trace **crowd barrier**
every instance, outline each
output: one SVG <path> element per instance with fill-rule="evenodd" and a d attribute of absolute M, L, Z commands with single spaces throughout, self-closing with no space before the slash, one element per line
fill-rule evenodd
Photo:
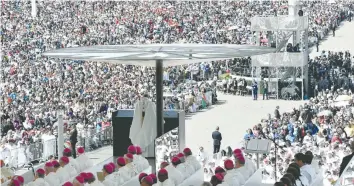
<path fill-rule="evenodd" d="M 113 127 L 111 126 L 108 127 L 100 131 L 94 133 L 90 135 L 83 135 L 78 137 L 78 143 L 75 145 L 84 147 L 86 152 L 92 151 L 107 145 L 112 145 L 113 141 Z"/>
<path fill-rule="evenodd" d="M 42 139 L 39 141 L 33 143 L 27 144 L 18 144 L 20 145 L 16 147 L 12 147 L 10 146 L 6 147 L 2 150 L 0 159 L 4 160 L 6 166 L 12 169 L 17 170 L 21 168 L 26 167 L 29 165 L 40 162 L 43 162 L 47 160 L 52 156 L 56 156 L 57 151 L 56 147 L 57 147 L 56 143 L 57 143 L 55 136 L 49 136 L 45 138 L 47 139 Z"/>

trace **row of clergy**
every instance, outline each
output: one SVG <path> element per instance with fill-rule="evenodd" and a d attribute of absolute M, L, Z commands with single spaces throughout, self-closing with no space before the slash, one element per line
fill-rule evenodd
<path fill-rule="evenodd" d="M 146 165 L 141 163 L 141 157 L 137 156 L 138 157 L 130 157 L 130 156 L 134 149 L 134 146 L 130 146 L 128 149 L 128 154 L 125 155 L 124 158 L 118 158 L 116 163 L 118 169 L 116 172 L 114 169 L 114 164 L 112 163 L 108 164 L 103 167 L 104 179 L 102 183 L 106 186 L 110 185 L 111 186 L 119 186 L 126 181 L 136 176 L 143 171 L 145 167 L 145 169 L 148 167 L 143 166 L 143 169 L 136 170 L 139 166 Z M 185 148 L 182 153 L 180 153 L 172 159 L 172 165 L 170 166 L 166 163 L 162 163 L 162 168 L 169 167 L 165 170 L 172 171 L 176 171 L 172 173 L 175 173 L 179 175 L 177 179 L 172 179 L 174 184 L 174 185 L 178 185 L 186 179 L 192 175 L 201 168 L 200 164 L 197 160 L 192 154 L 191 150 L 189 148 Z M 144 161 L 148 162 L 144 157 Z M 168 168 L 171 167 L 171 170 Z M 172 177 L 175 178 L 175 175 Z M 124 159 L 126 160 L 124 163 Z"/>
<path fill-rule="evenodd" d="M 135 176 L 137 172 L 141 172 L 149 167 L 148 161 L 141 155 L 142 151 L 140 147 L 136 146 L 129 146 L 128 153 L 123 157 L 119 157 L 117 160 L 117 166 L 113 163 L 108 164 L 104 166 L 102 171 L 105 178 L 102 183 L 100 181 L 96 180 L 92 173 L 82 173 L 81 172 L 79 176 L 77 173 L 92 167 L 92 162 L 84 153 L 84 149 L 81 147 L 78 148 L 79 157 L 76 159 L 71 158 L 71 149 L 64 149 L 63 155 L 64 156 L 60 158 L 59 162 L 55 160 L 51 162 L 47 162 L 44 167 L 44 169 L 38 169 L 36 172 L 35 180 L 29 183 L 28 186 L 41 185 L 68 185 L 70 180 L 75 180 L 71 183 L 78 186 L 91 185 L 121 185 Z M 14 178 L 10 185 L 10 186 L 15 185 L 19 181 Z M 118 167 L 119 172 L 115 172 L 116 167 Z M 84 157 L 86 158 L 79 158 Z"/>
<path fill-rule="evenodd" d="M 223 167 L 225 168 L 220 167 L 220 166 L 215 169 L 215 175 L 211 178 L 210 182 L 212 185 L 223 186 L 240 186 L 245 184 L 249 178 L 253 175 L 256 170 L 256 168 L 253 162 L 245 157 L 241 149 L 235 149 L 233 152 L 233 157 L 229 159 L 226 159 L 223 163 Z"/>

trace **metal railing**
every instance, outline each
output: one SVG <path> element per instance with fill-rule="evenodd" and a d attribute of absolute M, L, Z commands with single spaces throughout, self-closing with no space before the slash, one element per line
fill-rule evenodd
<path fill-rule="evenodd" d="M 10 168 L 14 170 L 15 171 L 22 168 L 29 168 L 33 166 L 33 164 L 43 162 L 51 158 L 52 156 L 55 157 L 57 153 L 57 140 L 55 137 L 54 139 L 42 140 L 33 143 L 27 144 L 22 144 L 19 146 L 10 146 L 4 147 L 4 148 L 2 152 L 2 158 L 4 159 L 5 165 L 5 166 Z"/>
<path fill-rule="evenodd" d="M 78 141 L 77 146 L 81 146 L 84 147 L 86 152 L 92 151 L 102 147 L 112 145 L 113 143 L 113 127 L 111 126 L 108 127 L 100 131 L 96 131 L 92 134 L 89 134 L 88 131 L 85 131 L 84 134 L 78 137 Z"/>

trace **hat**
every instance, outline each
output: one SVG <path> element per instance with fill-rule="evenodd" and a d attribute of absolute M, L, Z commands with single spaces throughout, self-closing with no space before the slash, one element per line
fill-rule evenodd
<path fill-rule="evenodd" d="M 114 163 L 112 162 L 110 162 L 109 165 L 111 165 L 114 170 L 116 167 Z"/>
<path fill-rule="evenodd" d="M 131 144 L 128 148 L 128 153 L 135 154 L 136 154 L 136 147 L 132 145 Z"/>
<path fill-rule="evenodd" d="M 83 177 L 82 176 L 78 176 L 75 178 L 79 183 L 84 184 L 84 182 L 85 182 Z"/>
<path fill-rule="evenodd" d="M 150 176 L 146 176 L 141 179 L 143 180 L 149 184 L 152 184 L 150 185 L 154 184 L 153 178 L 150 177 Z"/>
<path fill-rule="evenodd" d="M 228 158 L 225 162 L 224 160 L 224 167 L 229 170 L 229 169 L 233 169 L 234 167 L 233 161 L 229 159 Z"/>
<path fill-rule="evenodd" d="M 243 156 L 241 156 L 237 158 L 240 163 L 243 164 L 245 163 L 245 160 Z"/>
<path fill-rule="evenodd" d="M 120 166 L 125 166 L 126 163 L 124 158 L 122 157 L 118 157 L 117 160 L 117 164 Z"/>
<path fill-rule="evenodd" d="M 79 147 L 78 146 L 77 151 L 79 154 L 83 154 L 85 151 L 83 147 Z"/>
<path fill-rule="evenodd" d="M 86 179 L 89 179 L 87 180 L 94 178 L 94 176 L 91 172 L 87 172 L 86 175 Z"/>
<path fill-rule="evenodd" d="M 141 150 L 140 146 L 135 146 L 136 150 L 136 154 L 140 155 L 141 153 L 142 155 L 142 148 Z"/>
<path fill-rule="evenodd" d="M 133 158 L 133 154 L 129 153 L 128 153 L 123 156 L 127 159 L 133 160 L 134 156 Z"/>
<path fill-rule="evenodd" d="M 67 164 L 68 162 L 69 164 L 69 158 L 65 156 L 64 156 L 60 158 L 61 161 Z"/>
<path fill-rule="evenodd" d="M 241 154 L 236 154 L 235 157 L 237 159 L 243 158 L 245 157 Z"/>
<path fill-rule="evenodd" d="M 70 182 L 67 182 L 62 185 L 63 186 L 72 186 L 74 185 Z"/>
<path fill-rule="evenodd" d="M 224 178 L 224 176 L 220 173 L 219 173 L 215 174 L 215 175 L 217 179 L 217 180 L 222 182 Z"/>
<path fill-rule="evenodd" d="M 164 167 L 169 165 L 170 164 L 166 162 L 162 162 L 160 165 L 160 167 Z"/>
<path fill-rule="evenodd" d="M 158 171 L 158 175 L 168 175 L 168 173 L 166 169 L 161 169 Z"/>
<path fill-rule="evenodd" d="M 180 161 L 181 160 L 177 157 L 173 157 L 171 161 L 173 163 L 179 163 Z"/>
<path fill-rule="evenodd" d="M 67 148 L 66 147 L 63 151 L 63 153 L 71 153 L 71 149 Z"/>
<path fill-rule="evenodd" d="M 60 165 L 57 160 L 53 160 L 52 162 L 51 160 L 52 165 L 55 167 L 61 166 Z"/>
<path fill-rule="evenodd" d="M 188 148 L 185 148 L 183 151 L 183 153 L 190 153 L 192 151 Z"/>
<path fill-rule="evenodd" d="M 13 182 L 13 186 L 20 186 L 21 183 L 17 180 L 13 180 L 12 184 Z"/>
<path fill-rule="evenodd" d="M 105 171 L 110 174 L 113 172 L 113 167 L 109 164 L 105 164 L 104 167 Z"/>
<path fill-rule="evenodd" d="M 44 169 L 41 168 L 37 170 L 36 173 L 44 175 L 45 173 Z"/>
<path fill-rule="evenodd" d="M 20 182 L 20 184 L 23 184 L 24 182 L 24 178 L 22 176 L 18 175 L 16 176 L 16 180 Z"/>
<path fill-rule="evenodd" d="M 147 175 L 150 176 L 154 181 L 155 184 L 157 182 L 157 178 L 155 174 L 152 173 L 152 174 Z"/>
<path fill-rule="evenodd" d="M 74 185 L 70 182 L 66 182 L 62 185 L 65 186 L 72 186 Z"/>
<path fill-rule="evenodd" d="M 179 153 L 178 152 L 177 157 L 182 158 L 184 157 L 184 154 L 183 153 Z"/>
<path fill-rule="evenodd" d="M 226 171 L 221 167 L 219 166 L 215 168 L 215 173 L 224 172 Z"/>
<path fill-rule="evenodd" d="M 83 172 L 78 175 L 82 177 L 85 179 L 87 179 L 87 173 Z"/>
<path fill-rule="evenodd" d="M 141 181 L 141 179 L 147 176 L 149 176 L 145 173 L 140 173 L 139 176 L 139 181 Z"/>
<path fill-rule="evenodd" d="M 234 155 L 241 154 L 242 154 L 242 150 L 240 149 L 236 149 L 233 151 Z"/>
<path fill-rule="evenodd" d="M 46 162 L 45 165 L 45 167 L 53 167 L 54 166 L 52 162 Z"/>

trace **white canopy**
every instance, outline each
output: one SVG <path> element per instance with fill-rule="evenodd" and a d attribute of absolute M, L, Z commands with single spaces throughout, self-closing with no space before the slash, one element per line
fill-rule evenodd
<path fill-rule="evenodd" d="M 240 57 L 265 54 L 275 52 L 275 48 L 243 45 L 219 44 L 153 44 L 149 45 L 107 45 L 59 49 L 45 52 L 43 55 L 50 57 L 68 59 L 94 61 L 100 61 L 132 65 L 151 66 L 155 66 L 155 60 L 164 60 L 164 66 L 174 66 L 186 64 L 235 58 L 236 57 Z"/>

